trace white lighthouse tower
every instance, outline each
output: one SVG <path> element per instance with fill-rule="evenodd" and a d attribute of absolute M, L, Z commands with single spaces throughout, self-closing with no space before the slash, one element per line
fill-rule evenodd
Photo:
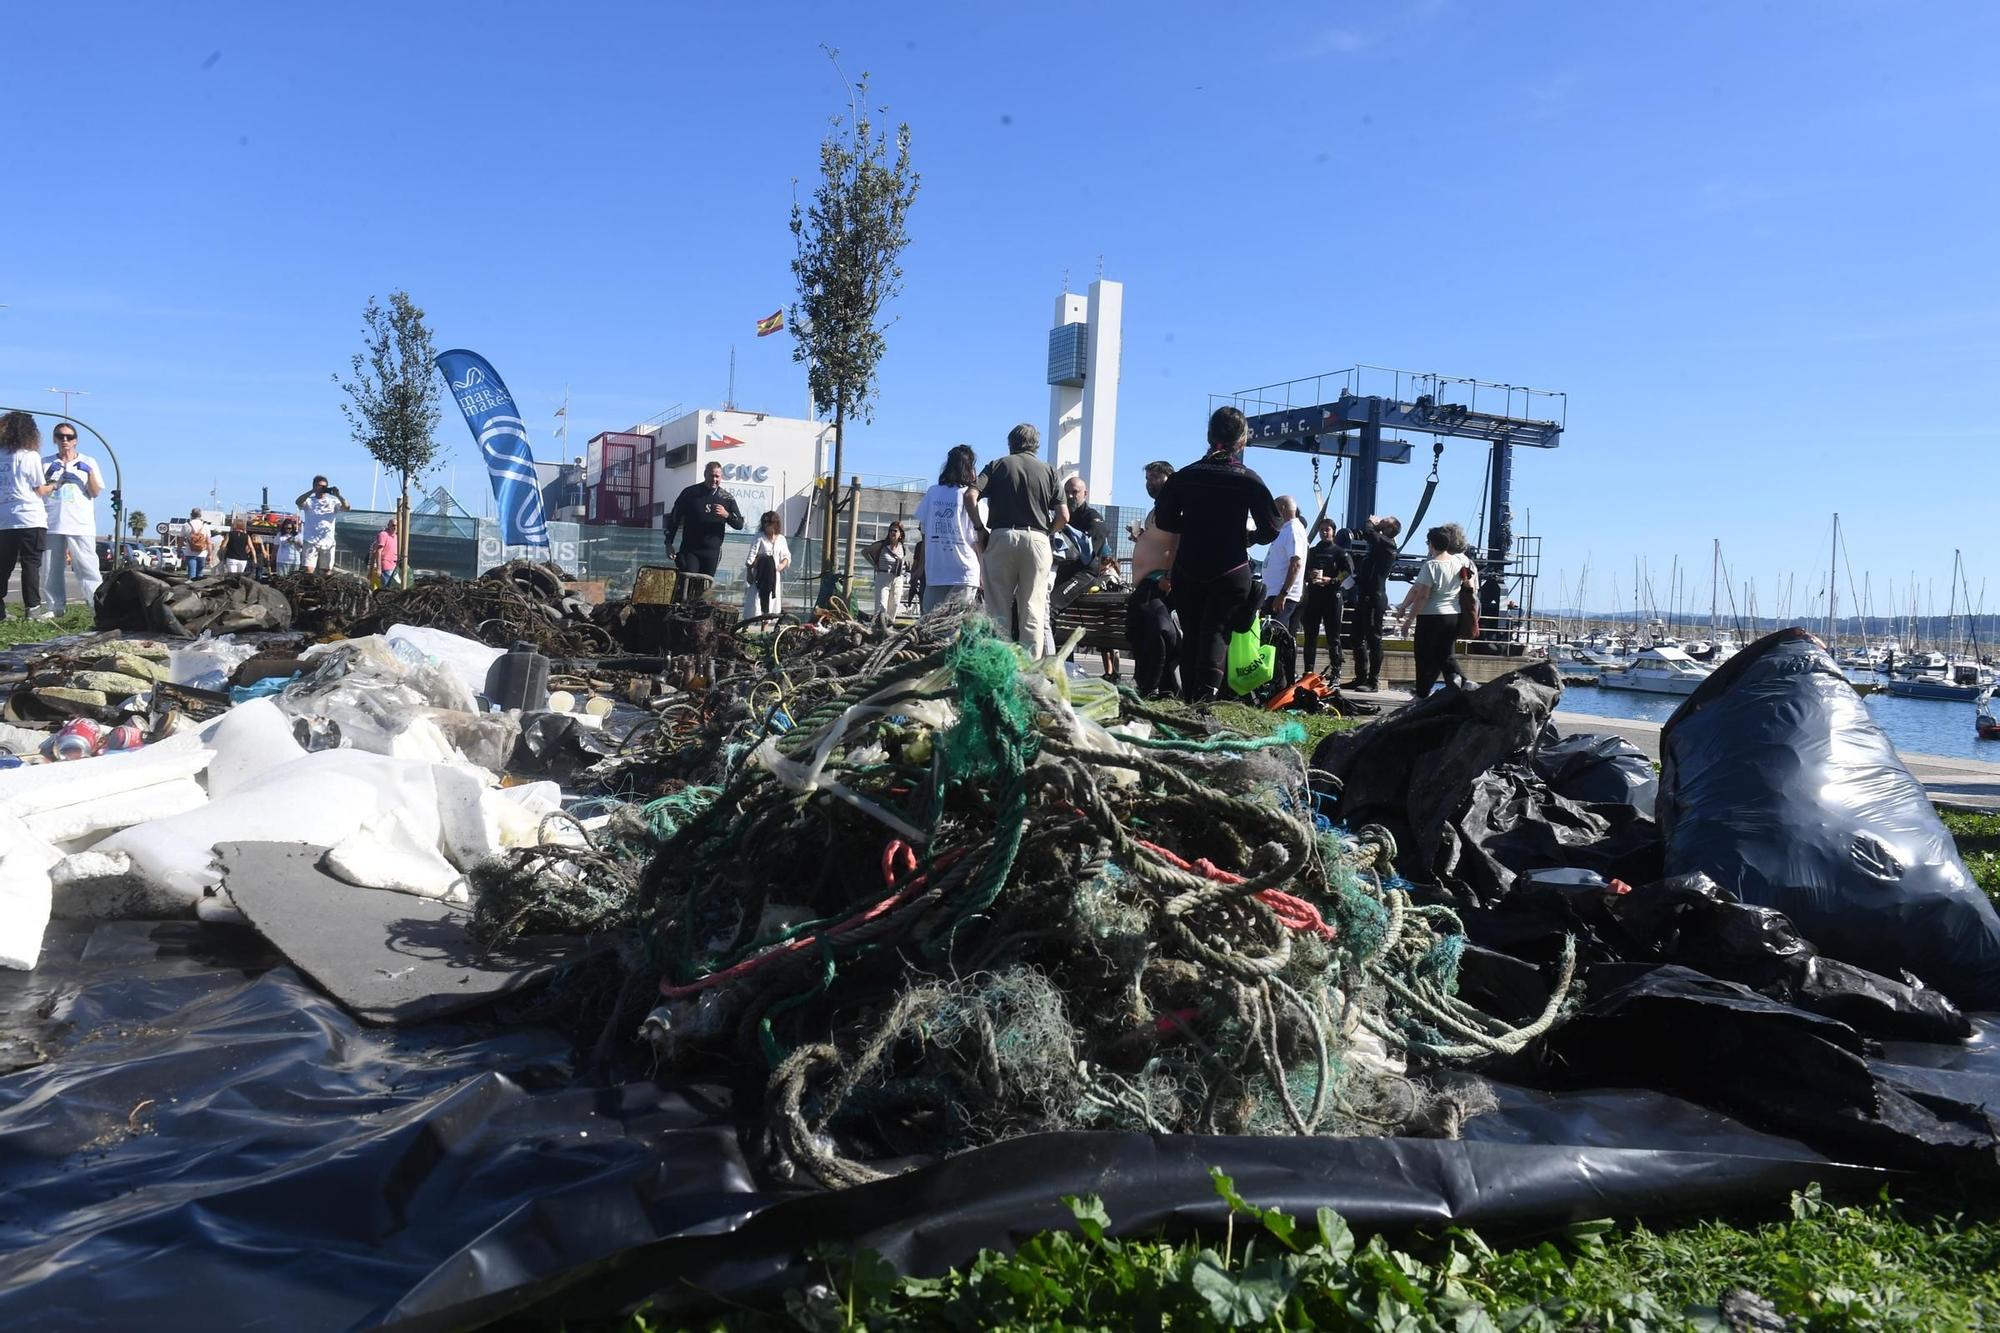
<path fill-rule="evenodd" d="M 1049 343 L 1048 383 L 1051 387 L 1048 461 L 1061 473 L 1078 472 L 1085 478 L 1093 504 L 1112 504 L 1118 386 L 1122 328 L 1122 283 L 1100 279 L 1091 283 L 1086 297 L 1066 292 L 1058 298 Z"/>

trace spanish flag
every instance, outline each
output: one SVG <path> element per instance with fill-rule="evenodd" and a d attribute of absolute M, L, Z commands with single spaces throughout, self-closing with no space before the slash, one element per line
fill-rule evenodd
<path fill-rule="evenodd" d="M 756 325 L 756 333 L 759 338 L 781 331 L 784 327 L 784 320 L 782 308 L 770 315 L 758 321 Z"/>

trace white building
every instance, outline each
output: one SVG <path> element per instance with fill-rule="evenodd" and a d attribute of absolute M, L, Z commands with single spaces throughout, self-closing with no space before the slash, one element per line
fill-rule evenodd
<path fill-rule="evenodd" d="M 774 509 L 783 514 L 786 532 L 797 531 L 831 442 L 831 424 L 758 413 L 700 407 L 661 425 L 635 427 L 629 432 L 604 432 L 590 440 L 585 458 L 586 522 L 660 528 L 682 489 L 699 482 L 708 462 L 722 465 L 724 487 L 735 495 L 749 530 L 763 512 Z"/>
<path fill-rule="evenodd" d="M 1049 343 L 1050 422 L 1044 456 L 1060 473 L 1081 472 L 1094 503 L 1111 503 L 1115 455 L 1116 419 L 1122 333 L 1122 283 L 1100 279 L 1090 284 L 1087 297 L 1066 292 L 1058 298 Z"/>

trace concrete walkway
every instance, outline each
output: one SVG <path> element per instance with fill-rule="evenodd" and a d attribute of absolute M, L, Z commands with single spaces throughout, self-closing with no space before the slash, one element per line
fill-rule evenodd
<path fill-rule="evenodd" d="M 1923 785 L 1937 805 L 1986 811 L 2000 811 L 2000 764 L 1947 757 L 1898 753 L 1904 764 Z M 1661 723 L 1601 718 L 1589 715 L 1559 711 L 1553 715 L 1557 727 L 1566 734 L 1580 733 L 1613 734 L 1627 739 L 1657 761 L 1660 756 Z"/>

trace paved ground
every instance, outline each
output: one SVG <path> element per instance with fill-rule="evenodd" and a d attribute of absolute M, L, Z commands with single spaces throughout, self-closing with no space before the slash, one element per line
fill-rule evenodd
<path fill-rule="evenodd" d="M 4 601 L 9 605 L 21 605 L 20 577 L 18 570 L 7 583 Z M 74 602 L 83 600 L 80 587 L 73 573 L 66 573 L 68 598 Z"/>
<path fill-rule="evenodd" d="M 2000 764 L 1903 752 L 1899 757 L 1938 804 L 1972 809 L 2000 811 Z M 1616 734 L 1632 742 L 1657 761 L 1659 757 L 1661 723 L 1617 720 L 1559 711 L 1554 715 L 1557 726 L 1566 733 L 1584 732 Z"/>

